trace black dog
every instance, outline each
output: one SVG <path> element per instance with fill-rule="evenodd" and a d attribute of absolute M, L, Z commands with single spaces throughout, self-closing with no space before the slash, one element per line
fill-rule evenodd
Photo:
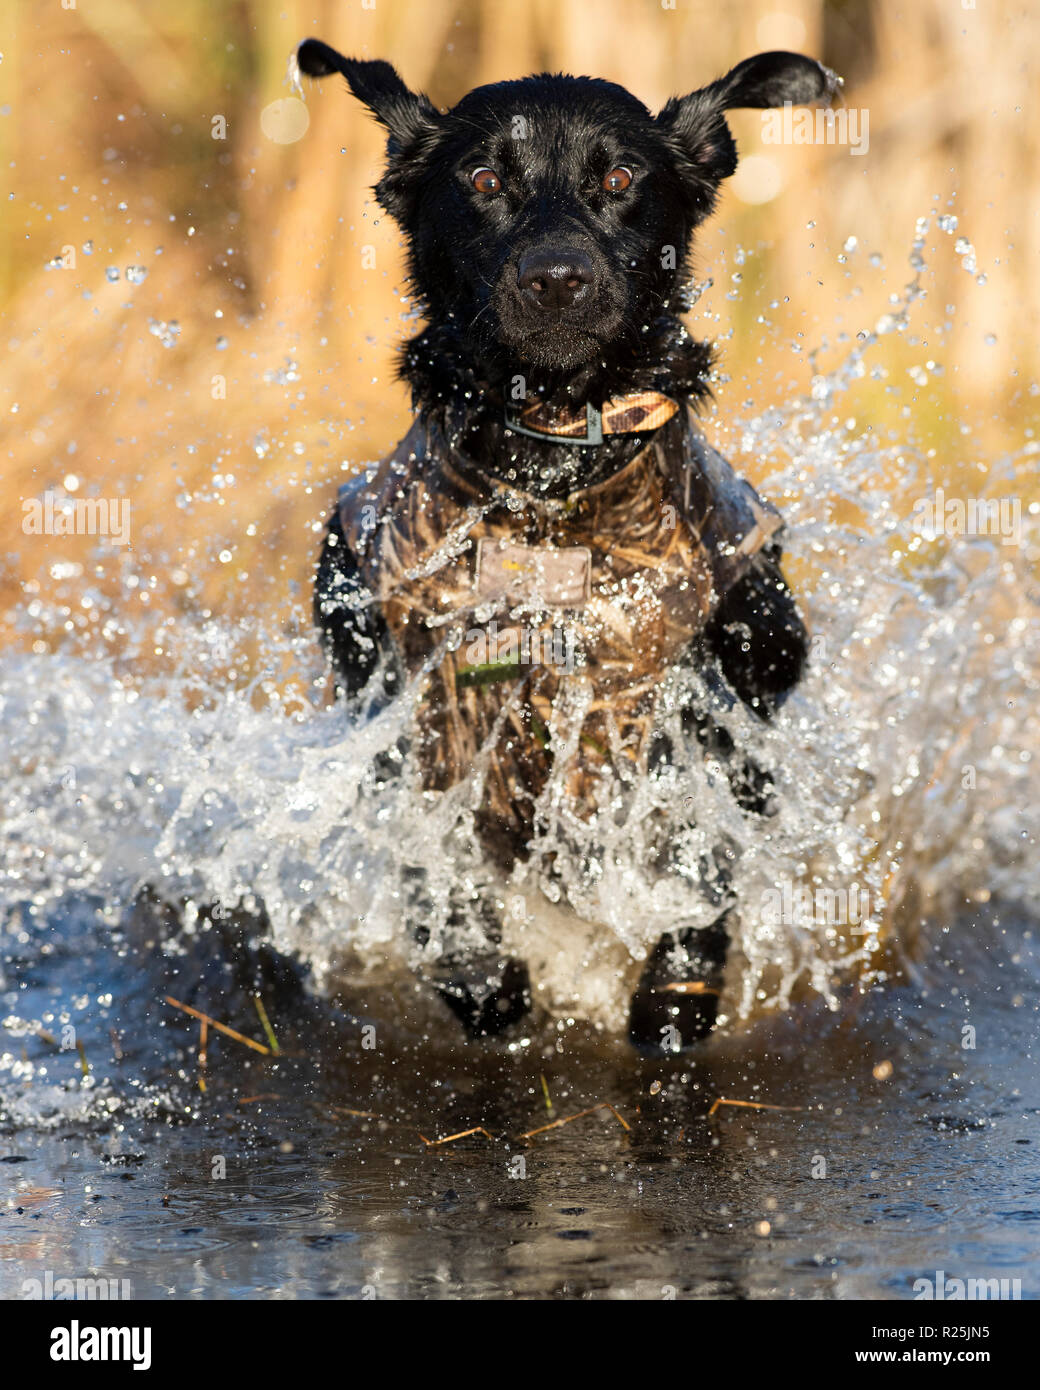
<path fill-rule="evenodd" d="M 338 72 L 388 130 L 387 165 L 375 194 L 407 235 L 412 285 L 426 312 L 427 328 L 403 347 L 401 372 L 412 388 L 418 423 L 376 478 L 348 485 L 330 524 L 317 575 L 314 610 L 343 691 L 355 696 L 380 667 L 387 697 L 422 672 L 427 695 L 415 732 L 427 789 L 445 790 L 493 743 L 485 774 L 489 790 L 475 823 L 489 856 L 504 868 L 531 852 L 561 749 L 558 672 L 510 659 L 461 665 L 459 651 L 435 648 L 447 617 L 472 617 L 477 600 L 499 602 L 498 617 L 540 630 L 553 618 L 613 608 L 613 619 L 586 631 L 583 671 L 605 711 L 573 741 L 569 774 L 591 806 L 606 768 L 653 766 L 676 752 L 660 734 L 645 737 L 659 680 L 676 664 L 697 664 L 723 706 L 737 697 L 765 721 L 801 677 L 807 637 L 780 568 L 779 519 L 699 438 L 687 410 L 707 395 L 711 348 L 692 339 L 680 321 L 691 237 L 738 161 L 725 110 L 828 101 L 840 80 L 808 57 L 775 52 L 748 59 L 711 85 L 668 103 L 656 117 L 622 87 L 597 79 L 545 75 L 478 88 L 443 116 L 383 61 L 353 61 L 310 38 L 297 51 L 300 70 L 313 78 Z M 713 1027 L 728 940 L 724 911 L 707 931 L 676 927 L 651 954 L 631 1006 L 630 1039 L 646 1050 L 693 1042 Z M 480 920 L 487 950 L 442 959 L 433 983 L 475 1035 L 497 1031 L 522 1015 L 530 1003 L 526 965 L 498 951 L 499 928 L 489 901 L 458 902 L 459 919 Z M 734 796 L 749 815 L 767 812 L 771 779 L 738 751 L 708 705 L 683 713 L 688 736 L 729 766 Z M 724 869 L 708 866 L 716 902 L 727 899 Z M 678 534 L 663 531 L 657 515 L 678 510 Z M 642 587 L 651 598 L 636 612 L 632 595 Z M 422 888 L 418 880 L 413 912 L 422 917 Z M 620 558 L 643 547 L 644 561 Z"/>

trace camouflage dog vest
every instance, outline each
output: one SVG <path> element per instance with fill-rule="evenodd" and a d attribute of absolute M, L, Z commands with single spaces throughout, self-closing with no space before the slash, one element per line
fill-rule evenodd
<path fill-rule="evenodd" d="M 421 419 L 373 473 L 354 479 L 341 490 L 339 508 L 344 537 L 356 558 L 367 601 L 378 605 L 410 678 L 422 678 L 414 741 L 425 790 L 444 791 L 476 769 L 481 778 L 474 823 L 486 852 L 504 868 L 524 854 L 539 822 L 540 801 L 551 782 L 576 816 L 589 820 L 621 766 L 644 760 L 661 680 L 699 634 L 722 596 L 747 570 L 753 558 L 782 524 L 780 518 L 705 440 L 687 408 L 664 423 L 631 461 L 610 478 L 556 500 L 538 498 L 494 480 L 451 445 L 435 422 Z"/>

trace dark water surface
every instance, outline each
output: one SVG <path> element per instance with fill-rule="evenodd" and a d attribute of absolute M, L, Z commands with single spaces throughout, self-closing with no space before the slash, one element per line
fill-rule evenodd
<path fill-rule="evenodd" d="M 135 1298 L 912 1298 L 916 1278 L 1018 1278 L 1023 1299 L 1040 1294 L 1040 1094 L 1036 940 L 1022 919 L 996 915 L 941 933 L 921 982 L 852 998 L 836 1016 L 811 1006 L 714 1042 L 694 1061 L 640 1062 L 563 1027 L 510 1051 L 453 1046 L 453 1033 L 409 1042 L 405 1023 L 391 1048 L 364 1049 L 357 1020 L 277 1006 L 274 1021 L 289 1056 L 269 1060 L 210 1032 L 206 1093 L 198 1090 L 197 1026 L 160 1001 L 147 967 L 95 937 L 86 912 L 66 918 L 49 951 L 8 950 L 0 1083 L 0 1294 L 21 1299 L 26 1279 L 121 1279 Z M 630 1129 L 607 1108 L 524 1141 L 520 1134 L 609 1101 Z M 719 1096 L 802 1108 L 795 1110 L 706 1109 Z M 85 1086 L 78 1049 L 59 1045 L 64 1015 L 71 1019 L 91 1071 Z M 448 1144 L 425 1143 L 478 1125 L 489 1131 Z M 55 1042 L 18 1030 L 41 1019 Z M 242 1030 L 262 1040 L 259 1020 L 240 1014 Z"/>

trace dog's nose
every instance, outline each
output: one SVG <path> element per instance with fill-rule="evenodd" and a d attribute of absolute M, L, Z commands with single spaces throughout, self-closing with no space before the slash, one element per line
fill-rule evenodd
<path fill-rule="evenodd" d="M 534 307 L 557 313 L 571 306 L 587 294 L 596 277 L 592 262 L 586 254 L 570 247 L 529 253 L 521 258 L 518 268 L 518 285 L 524 299 Z"/>

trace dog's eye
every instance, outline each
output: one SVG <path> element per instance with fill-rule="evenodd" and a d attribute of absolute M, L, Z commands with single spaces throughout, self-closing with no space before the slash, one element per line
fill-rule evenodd
<path fill-rule="evenodd" d="M 624 166 L 618 166 L 610 171 L 603 179 L 602 185 L 605 190 L 611 192 L 620 192 L 625 190 L 631 185 L 633 177 L 632 171 Z"/>
<path fill-rule="evenodd" d="M 499 192 L 501 188 L 501 181 L 498 175 L 491 169 L 483 166 L 474 171 L 470 178 L 475 189 L 482 194 L 493 194 Z"/>

